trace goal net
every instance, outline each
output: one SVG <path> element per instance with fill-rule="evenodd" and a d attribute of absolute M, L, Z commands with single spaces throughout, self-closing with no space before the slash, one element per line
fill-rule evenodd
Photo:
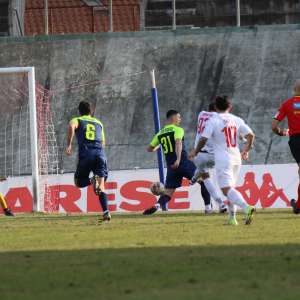
<path fill-rule="evenodd" d="M 34 67 L 18 67 L 14 68 L 0 68 L 0 136 L 0 176 L 4 177 L 31 176 L 32 180 L 33 211 L 53 212 L 58 211 L 58 206 L 52 198 L 48 186 L 51 176 L 58 174 L 58 149 L 50 102 L 50 94 L 48 90 L 40 84 L 35 81 Z"/>

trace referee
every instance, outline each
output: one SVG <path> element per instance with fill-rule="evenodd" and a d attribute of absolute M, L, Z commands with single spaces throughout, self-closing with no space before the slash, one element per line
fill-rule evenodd
<path fill-rule="evenodd" d="M 298 80 L 294 87 L 294 96 L 291 98 L 283 102 L 273 120 L 272 125 L 272 131 L 276 134 L 280 136 L 290 136 L 289 143 L 290 148 L 291 152 L 299 167 L 298 172 L 300 179 L 300 80 Z M 300 214 L 300 183 L 298 186 L 298 197 L 297 201 L 294 199 L 291 200 L 291 205 L 295 214 Z M 285 119 L 287 117 L 289 129 L 284 129 L 284 130 L 279 127 L 279 123 Z"/>

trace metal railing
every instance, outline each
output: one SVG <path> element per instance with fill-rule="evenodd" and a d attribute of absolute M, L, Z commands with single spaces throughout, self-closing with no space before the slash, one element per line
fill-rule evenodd
<path fill-rule="evenodd" d="M 148 4 L 144 12 L 146 21 L 145 29 L 170 29 L 175 30 L 179 27 L 195 27 L 242 26 L 268 25 L 279 24 L 296 24 L 300 23 L 300 3 L 294 0 L 292 4 L 288 0 L 280 2 L 275 2 L 271 0 L 226 0 L 161 0 L 148 0 Z"/>
<path fill-rule="evenodd" d="M 241 13 L 240 0 L 236 0 L 236 26 L 239 27 L 241 26 Z M 176 24 L 176 0 L 172 0 L 172 30 L 176 30 L 177 25 Z"/>
<path fill-rule="evenodd" d="M 102 28 L 93 26 L 90 32 L 110 31 L 108 32 L 130 30 L 153 30 L 157 29 L 162 30 L 166 29 L 173 30 L 180 28 L 214 27 L 221 26 L 246 26 L 276 24 L 291 24 L 300 23 L 300 3 L 295 0 L 291 6 L 287 0 L 279 3 L 269 0 L 207 0 L 138 0 L 134 3 L 126 1 L 122 2 L 113 0 L 106 0 L 97 5 L 90 8 L 93 9 L 93 19 L 91 23 L 98 25 L 100 17 Z M 53 33 L 61 33 L 53 30 L 53 22 L 51 10 L 64 9 L 60 7 L 48 7 L 49 0 L 44 0 L 44 17 L 45 28 L 43 33 L 48 34 L 49 30 Z M 120 16 L 119 10 L 131 6 L 131 10 L 130 14 Z M 120 28 L 120 24 L 119 15 L 122 22 L 128 22 L 128 24 L 134 24 L 134 26 L 129 26 L 125 29 Z M 102 12 L 94 15 L 94 11 Z M 67 29 L 65 33 L 69 33 Z M 64 8 L 71 8 L 69 6 Z"/>

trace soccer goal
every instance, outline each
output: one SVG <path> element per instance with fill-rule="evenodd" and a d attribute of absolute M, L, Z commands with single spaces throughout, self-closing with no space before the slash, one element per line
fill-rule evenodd
<path fill-rule="evenodd" d="M 35 81 L 35 72 L 34 67 L 10 67 L 8 68 L 0 68 L 0 136 L 0 172 L 1 177 L 6 177 L 31 176 L 32 180 L 33 211 L 43 211 L 50 212 L 58 210 L 54 202 L 53 204 L 49 193 L 48 184 L 49 176 L 58 174 L 58 149 L 54 125 L 50 105 L 50 91 Z"/>

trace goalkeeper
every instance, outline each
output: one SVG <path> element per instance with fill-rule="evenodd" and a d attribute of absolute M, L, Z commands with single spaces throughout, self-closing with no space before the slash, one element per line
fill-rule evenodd
<path fill-rule="evenodd" d="M 71 155 L 72 151 L 72 142 L 76 133 L 78 144 L 78 163 L 74 178 L 75 184 L 78 187 L 83 188 L 92 184 L 96 195 L 98 196 L 103 212 L 103 221 L 110 221 L 111 217 L 108 207 L 108 202 L 104 184 L 108 174 L 106 158 L 104 151 L 105 141 L 104 129 L 102 123 L 97 119 L 91 116 L 91 107 L 89 102 L 81 101 L 78 108 L 80 116 L 72 119 L 69 124 L 66 153 L 67 155 Z M 93 172 L 93 176 L 90 180 L 89 176 L 90 172 Z"/>
<path fill-rule="evenodd" d="M 0 204 L 4 212 L 4 215 L 7 216 L 14 216 L 13 212 L 8 208 L 6 201 L 2 193 L 0 193 Z M 6 180 L 6 178 L 0 178 L 0 182 Z"/>

